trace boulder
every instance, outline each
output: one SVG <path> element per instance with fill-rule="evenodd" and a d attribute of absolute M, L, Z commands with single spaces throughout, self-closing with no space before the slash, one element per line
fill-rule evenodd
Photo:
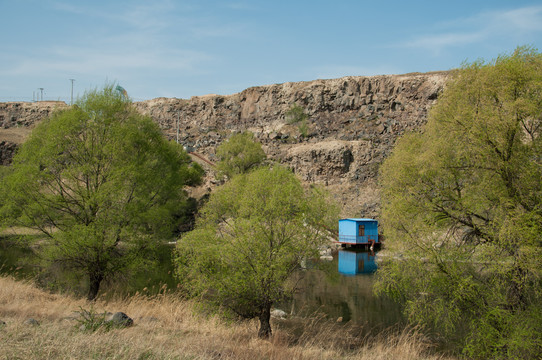
<path fill-rule="evenodd" d="M 34 326 L 38 326 L 41 324 L 38 321 L 33 318 L 29 318 L 23 322 L 25 323 L 23 324 Z"/>
<path fill-rule="evenodd" d="M 111 323 L 116 327 L 129 327 L 133 325 L 133 319 L 129 317 L 129 316 L 122 312 L 116 312 L 106 318 L 106 321 Z"/>
<path fill-rule="evenodd" d="M 271 312 L 271 316 L 274 318 L 284 319 L 285 318 L 287 314 L 283 310 L 277 309 L 273 309 Z"/>

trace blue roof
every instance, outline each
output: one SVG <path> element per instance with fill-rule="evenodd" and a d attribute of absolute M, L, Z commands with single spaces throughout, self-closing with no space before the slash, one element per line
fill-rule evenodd
<path fill-rule="evenodd" d="M 378 220 L 367 218 L 348 218 L 339 220 L 340 221 L 346 220 L 351 221 L 376 221 Z"/>

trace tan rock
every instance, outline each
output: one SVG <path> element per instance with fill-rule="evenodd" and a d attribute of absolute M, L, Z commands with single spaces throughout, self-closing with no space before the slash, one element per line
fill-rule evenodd
<path fill-rule="evenodd" d="M 215 148 L 232 133 L 246 130 L 254 132 L 269 157 L 290 167 L 306 182 L 322 184 L 328 188 L 343 207 L 343 216 L 378 216 L 380 203 L 377 180 L 379 166 L 391 151 L 397 138 L 408 131 L 418 129 L 426 122 L 428 109 L 433 105 L 448 76 L 446 71 L 433 73 L 359 77 L 350 76 L 336 79 L 268 85 L 249 88 L 237 94 L 195 96 L 190 99 L 160 98 L 134 103 L 141 112 L 150 116 L 159 124 L 166 136 L 175 139 L 179 127 L 179 141 L 188 148 L 211 161 L 215 161 Z M 63 103 L 38 102 L 34 103 L 0 103 L 0 128 L 30 127 L 51 113 L 54 109 L 68 106 Z M 298 125 L 286 123 L 286 112 L 295 104 L 301 106 L 309 116 L 307 123 L 307 137 L 303 139 Z M 205 190 L 216 185 L 206 180 Z"/>

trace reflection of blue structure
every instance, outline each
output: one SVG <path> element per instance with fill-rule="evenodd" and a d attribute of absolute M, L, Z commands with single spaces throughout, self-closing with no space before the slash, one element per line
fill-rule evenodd
<path fill-rule="evenodd" d="M 343 219 L 339 220 L 339 230 L 338 243 L 354 245 L 361 244 L 369 244 L 373 245 L 379 243 L 378 234 L 378 221 L 373 219 L 364 219 L 351 218 L 347 219 Z"/>
<path fill-rule="evenodd" d="M 352 251 L 348 250 L 339 250 L 338 255 L 338 272 L 345 275 L 368 274 L 375 272 L 377 268 L 375 253 L 373 252 Z"/>

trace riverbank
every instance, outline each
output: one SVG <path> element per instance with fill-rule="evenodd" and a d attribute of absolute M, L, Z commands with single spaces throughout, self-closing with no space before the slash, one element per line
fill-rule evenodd
<path fill-rule="evenodd" d="M 73 319 L 74 313 L 83 309 L 90 310 L 92 306 L 84 300 L 42 291 L 28 282 L 15 281 L 12 277 L 0 277 L 0 320 L 6 323 L 0 326 L 0 358 L 5 359 L 19 358 L 24 359 L 77 359 L 100 358 L 133 359 L 355 359 L 446 359 L 441 356 L 428 354 L 432 347 L 416 331 L 407 331 L 394 335 L 357 338 L 353 330 L 344 325 L 330 323 L 326 324 L 305 320 L 302 332 L 294 336 L 280 323 L 294 320 L 277 320 L 273 322 L 274 333 L 270 341 L 257 339 L 257 321 L 229 323 L 216 317 L 205 317 L 197 313 L 192 302 L 179 299 L 168 293 L 150 297 L 138 295 L 123 299 L 104 301 L 99 299 L 92 307 L 94 311 L 122 311 L 134 319 L 134 325 L 124 329 L 115 329 L 108 332 L 99 330 L 93 333 L 79 330 L 80 323 Z M 24 324 L 29 317 L 37 320 L 39 325 Z"/>

